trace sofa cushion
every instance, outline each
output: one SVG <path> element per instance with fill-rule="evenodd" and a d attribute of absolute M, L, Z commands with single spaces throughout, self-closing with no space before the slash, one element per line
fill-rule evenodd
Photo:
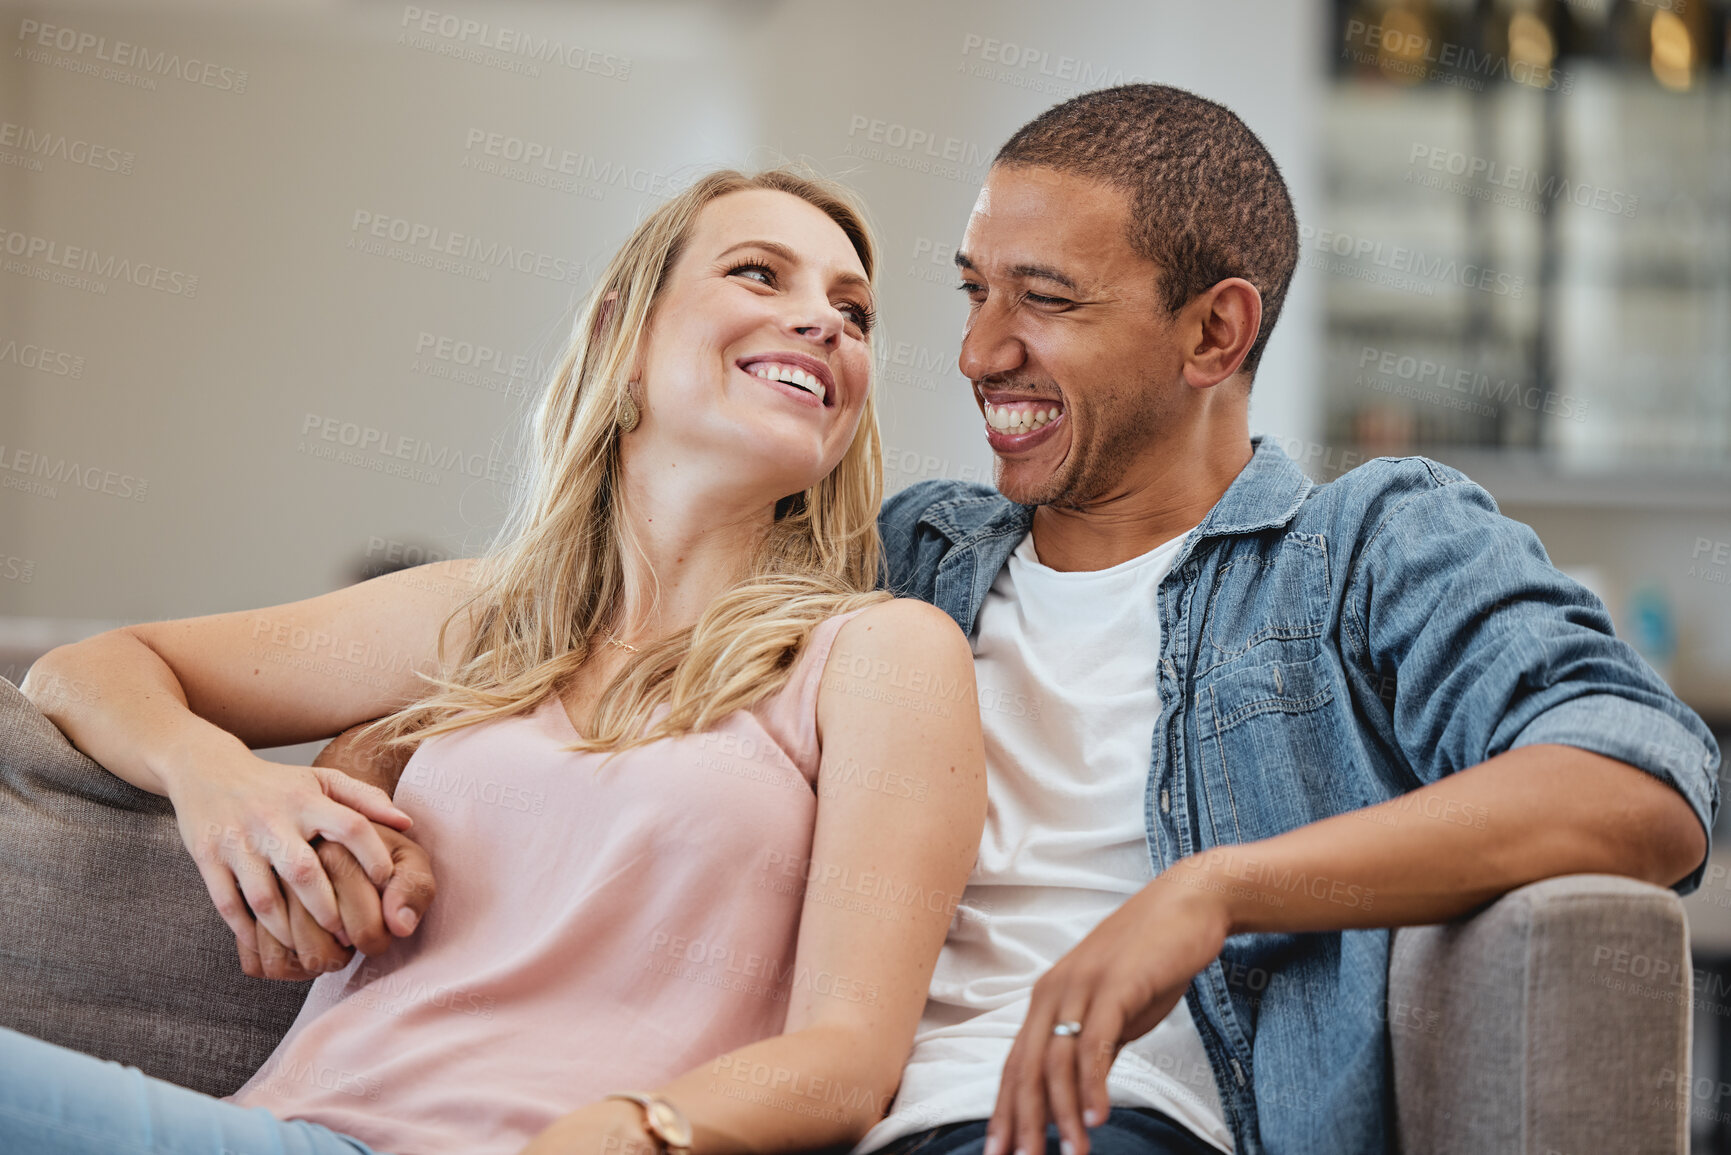
<path fill-rule="evenodd" d="M 220 1097 L 236 1089 L 263 1063 L 294 1019 L 310 985 L 248 978 L 240 969 L 232 934 L 217 913 L 180 838 L 168 800 L 131 786 L 83 754 L 10 683 L 0 678 L 0 1025 L 140 1069 L 149 1074 Z"/>

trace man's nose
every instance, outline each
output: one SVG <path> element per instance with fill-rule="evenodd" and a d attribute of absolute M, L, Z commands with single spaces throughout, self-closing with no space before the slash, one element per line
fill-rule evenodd
<path fill-rule="evenodd" d="M 1026 362 L 1026 349 L 1013 331 L 1004 314 L 988 303 L 973 313 L 965 328 L 957 367 L 972 382 L 1020 368 Z"/>

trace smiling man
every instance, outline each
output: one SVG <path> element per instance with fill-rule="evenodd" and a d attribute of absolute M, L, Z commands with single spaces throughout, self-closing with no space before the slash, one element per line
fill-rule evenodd
<path fill-rule="evenodd" d="M 1297 222 L 1279 170 L 1256 136 L 1226 108 L 1167 86 L 1135 85 L 1086 94 L 1053 108 L 1015 134 L 996 157 L 956 255 L 970 310 L 960 357 L 996 456 L 996 487 L 924 481 L 892 497 L 881 515 L 892 588 L 945 608 L 972 639 L 987 747 L 990 809 L 979 856 L 931 985 L 927 1008 L 892 1112 L 855 1150 L 943 1155 L 1039 1150 L 1339 1154 L 1390 1149 L 1384 1004 L 1390 926 L 1446 921 L 1529 881 L 1578 872 L 1616 873 L 1688 891 L 1699 882 L 1718 799 L 1712 734 L 1613 632 L 1601 603 L 1551 566 L 1538 540 L 1461 473 L 1422 458 L 1377 459 L 1322 487 L 1247 426 L 1250 387 L 1297 262 Z"/>

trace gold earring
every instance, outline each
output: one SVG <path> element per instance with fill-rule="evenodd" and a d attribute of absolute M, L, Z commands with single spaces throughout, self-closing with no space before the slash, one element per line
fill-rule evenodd
<path fill-rule="evenodd" d="M 631 389 L 637 382 L 629 382 L 620 395 L 617 416 L 620 432 L 629 433 L 638 426 L 641 416 L 640 411 L 631 393 Z"/>

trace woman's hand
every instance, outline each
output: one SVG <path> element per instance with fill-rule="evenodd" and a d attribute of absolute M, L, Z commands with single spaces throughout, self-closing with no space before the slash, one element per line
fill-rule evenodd
<path fill-rule="evenodd" d="M 394 937 L 406 937 L 414 931 L 437 893 L 428 852 L 403 833 L 374 822 L 374 829 L 390 849 L 395 868 L 381 896 L 350 851 L 340 844 L 319 839 L 315 848 L 328 877 L 334 884 L 344 932 L 334 937 L 314 922 L 292 889 L 285 896 L 294 939 L 289 945 L 281 942 L 262 926 L 256 928 L 256 945 L 236 937 L 242 968 L 248 976 L 287 981 L 305 981 L 347 965 L 356 949 L 372 957 L 389 949 Z"/>
<path fill-rule="evenodd" d="M 405 831 L 413 821 L 379 788 L 357 782 L 337 770 L 275 764 L 245 753 L 223 758 L 221 765 L 177 776 L 168 789 L 182 839 L 197 865 L 216 908 L 239 941 L 244 959 L 248 943 L 256 947 L 254 917 L 282 944 L 295 941 L 279 877 L 297 897 L 314 922 L 334 936 L 343 933 L 343 922 L 335 889 L 310 841 L 315 835 L 348 848 L 376 890 L 383 890 L 394 871 L 392 854 L 372 823 Z"/>
<path fill-rule="evenodd" d="M 539 1134 L 519 1155 L 656 1155 L 662 1150 L 660 1144 L 650 1137 L 644 1125 L 642 1108 L 634 1102 L 623 1100 L 604 1100 L 588 1105 L 561 1117 Z"/>

